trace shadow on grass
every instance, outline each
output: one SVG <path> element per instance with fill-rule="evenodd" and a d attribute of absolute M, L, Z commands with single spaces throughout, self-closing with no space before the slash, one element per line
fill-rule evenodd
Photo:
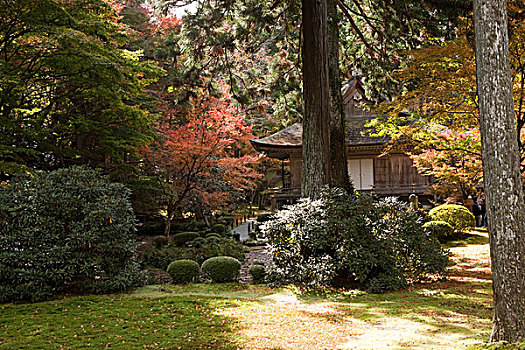
<path fill-rule="evenodd" d="M 465 247 L 469 245 L 483 245 L 489 243 L 488 234 L 482 231 L 470 231 L 470 233 L 464 236 L 442 244 L 443 247 L 446 248 Z"/>
<path fill-rule="evenodd" d="M 0 349 L 46 349 L 67 348 L 78 349 L 93 348 L 98 349 L 108 347 L 119 349 L 130 349 L 143 348 L 156 349 L 160 348 L 187 349 L 237 349 L 237 345 L 231 341 L 235 325 L 231 319 L 215 314 L 215 299 L 203 297 L 184 297 L 140 298 L 123 295 L 114 296 L 89 296 L 69 298 L 53 301 L 31 304 L 0 304 Z"/>

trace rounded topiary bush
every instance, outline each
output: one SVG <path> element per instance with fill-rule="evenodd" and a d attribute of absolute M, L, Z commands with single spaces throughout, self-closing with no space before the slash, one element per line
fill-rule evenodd
<path fill-rule="evenodd" d="M 200 234 L 196 232 L 184 232 L 176 234 L 173 237 L 173 244 L 176 246 L 184 246 L 187 242 L 191 242 L 195 239 L 200 237 Z"/>
<path fill-rule="evenodd" d="M 241 264 L 238 260 L 232 257 L 223 256 L 219 256 L 208 259 L 203 263 L 201 269 L 211 278 L 213 282 L 223 282 L 234 281 L 239 275 Z"/>
<path fill-rule="evenodd" d="M 475 227 L 475 223 L 476 224 L 474 215 L 465 207 L 460 205 L 448 204 L 444 204 L 434 208 L 429 211 L 429 215 L 433 221 L 444 221 L 448 223 L 452 226 L 453 233 L 460 233 L 466 231 L 468 228 Z"/>
<path fill-rule="evenodd" d="M 432 221 L 425 223 L 423 226 L 424 228 L 429 230 L 433 236 L 437 238 L 440 242 L 444 242 L 445 241 L 451 236 L 453 229 L 451 225 L 448 222 L 444 221 Z"/>
<path fill-rule="evenodd" d="M 173 283 L 188 283 L 194 281 L 198 277 L 200 273 L 200 269 L 198 263 L 192 260 L 178 260 L 171 262 L 166 271 L 172 279 Z"/>
<path fill-rule="evenodd" d="M 254 283 L 260 283 L 264 281 L 264 278 L 266 274 L 266 270 L 264 265 L 258 264 L 252 264 L 249 269 L 248 271 L 251 276 Z"/>
<path fill-rule="evenodd" d="M 195 232 L 198 231 L 202 231 L 206 229 L 207 227 L 206 223 L 201 221 L 192 220 L 192 221 L 185 222 L 180 225 L 180 227 L 182 230 Z"/>
<path fill-rule="evenodd" d="M 215 224 L 211 226 L 211 230 L 212 232 L 216 232 L 221 234 L 226 232 L 226 225 L 222 224 Z"/>
<path fill-rule="evenodd" d="M 256 261 L 255 259 L 252 263 L 252 265 L 260 265 L 264 266 L 267 264 L 264 261 L 256 259 Z"/>
<path fill-rule="evenodd" d="M 61 292 L 103 293 L 121 291 L 133 285 L 139 278 L 138 265 L 135 260 L 136 246 L 134 234 L 136 220 L 130 202 L 130 191 L 121 184 L 112 183 L 96 171 L 81 167 L 74 167 L 51 172 L 14 177 L 7 187 L 0 188 L 0 302 L 15 300 L 42 300 Z"/>
<path fill-rule="evenodd" d="M 161 247 L 167 245 L 168 243 L 168 238 L 165 236 L 155 236 L 153 239 L 153 246 L 157 247 Z"/>
<path fill-rule="evenodd" d="M 205 238 L 214 237 L 221 238 L 221 234 L 220 236 L 219 234 L 214 232 L 209 232 L 211 233 L 207 233 L 205 236 Z"/>
<path fill-rule="evenodd" d="M 236 232 L 232 232 L 228 234 L 228 237 L 237 241 L 240 241 L 240 233 Z"/>

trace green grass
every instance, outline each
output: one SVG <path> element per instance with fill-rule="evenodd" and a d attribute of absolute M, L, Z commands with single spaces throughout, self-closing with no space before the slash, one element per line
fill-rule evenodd
<path fill-rule="evenodd" d="M 450 278 L 445 281 L 415 285 L 408 290 L 382 294 L 368 294 L 361 291 L 324 289 L 306 293 L 290 288 L 277 290 L 262 286 L 232 284 L 193 284 L 181 286 L 146 286 L 127 293 L 103 296 L 66 297 L 58 300 L 32 304 L 0 304 L 0 349 L 97 349 L 107 347 L 120 349 L 318 349 L 462 349 L 477 344 L 473 349 L 521 349 L 517 346 L 483 345 L 489 336 L 491 328 L 492 302 L 488 247 L 481 231 L 478 237 L 468 237 L 451 248 L 455 265 L 450 267 Z"/>
<path fill-rule="evenodd" d="M 236 349 L 235 345 L 229 341 L 230 327 L 230 319 L 214 314 L 215 300 L 211 298 L 183 296 L 176 297 L 142 298 L 126 295 L 115 296 L 91 296 L 67 298 L 61 300 L 31 304 L 8 304 L 0 306 L 0 349 L 52 349 L 59 348 L 84 349 L 89 348 L 98 349 L 108 347 L 116 349 L 150 348 L 199 349 L 217 348 Z"/>

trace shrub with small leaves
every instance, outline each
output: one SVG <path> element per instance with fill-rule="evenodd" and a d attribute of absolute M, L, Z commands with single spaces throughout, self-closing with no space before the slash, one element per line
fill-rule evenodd
<path fill-rule="evenodd" d="M 438 239 L 442 243 L 447 241 L 451 236 L 453 229 L 451 225 L 447 222 L 443 221 L 429 221 L 423 225 L 424 228 L 430 231 L 432 235 Z"/>
<path fill-rule="evenodd" d="M 241 264 L 238 260 L 232 257 L 224 256 L 217 257 L 213 257 L 203 262 L 201 269 L 210 277 L 213 282 L 227 282 L 236 280 L 239 275 Z"/>
<path fill-rule="evenodd" d="M 227 226 L 232 226 L 234 221 L 234 217 L 232 216 L 223 216 L 220 223 L 222 223 L 226 225 Z"/>
<path fill-rule="evenodd" d="M 252 281 L 255 283 L 263 283 L 266 275 L 266 269 L 264 265 L 258 264 L 252 264 L 249 269 L 248 271 L 249 273 L 252 277 Z"/>
<path fill-rule="evenodd" d="M 240 241 L 240 233 L 236 232 L 232 232 L 228 234 L 228 238 L 229 237 L 235 240 Z"/>
<path fill-rule="evenodd" d="M 186 259 L 195 260 L 200 264 L 209 258 L 219 256 L 232 256 L 239 260 L 244 260 L 245 250 L 242 244 L 234 240 L 226 238 L 214 237 L 205 238 L 199 237 L 188 243 L 182 247 L 178 247 L 171 245 L 164 246 L 160 248 L 152 247 L 143 251 L 140 256 L 143 267 L 155 267 L 165 270 L 170 263 L 175 260 Z"/>
<path fill-rule="evenodd" d="M 173 283 L 177 284 L 182 283 L 188 283 L 192 282 L 200 275 L 200 271 L 199 264 L 192 260 L 178 260 L 171 262 L 166 271 L 172 279 Z"/>
<path fill-rule="evenodd" d="M 434 208 L 429 211 L 429 215 L 433 221 L 444 221 L 448 223 L 452 226 L 453 232 L 451 233 L 456 234 L 464 232 L 470 228 L 475 227 L 476 223 L 474 215 L 465 207 L 460 205 L 448 204 L 444 204 Z"/>
<path fill-rule="evenodd" d="M 158 235 L 160 236 L 155 236 L 153 239 L 153 246 L 157 247 L 161 247 L 167 245 L 168 243 L 168 239 L 166 236 L 162 236 Z"/>
<path fill-rule="evenodd" d="M 136 246 L 134 233 L 136 220 L 130 202 L 130 191 L 121 184 L 112 183 L 97 171 L 81 167 L 72 167 L 51 172 L 14 177 L 7 186 L 0 188 L 0 302 L 16 300 L 26 300 L 39 301 L 62 292 L 102 293 L 122 291 L 136 283 L 140 276 L 135 258 Z"/>
<path fill-rule="evenodd" d="M 173 237 L 173 244 L 176 246 L 180 247 L 186 245 L 187 241 L 188 243 L 201 236 L 196 232 L 183 232 L 181 233 L 175 234 Z"/>
<path fill-rule="evenodd" d="M 252 265 L 259 265 L 266 266 L 266 263 L 264 261 L 256 259 L 256 261 L 255 259 L 252 263 Z"/>
<path fill-rule="evenodd" d="M 220 234 L 222 234 L 226 232 L 226 225 L 222 224 L 215 224 L 211 226 L 211 230 L 212 232 L 216 232 Z"/>
<path fill-rule="evenodd" d="M 205 230 L 207 227 L 206 223 L 201 221 L 193 220 L 192 221 L 188 221 L 181 224 L 180 225 L 179 227 L 183 230 L 192 232 L 201 231 Z"/>
<path fill-rule="evenodd" d="M 221 238 L 221 235 L 217 233 L 213 232 L 209 232 L 211 233 L 207 233 L 205 236 L 206 238 L 213 237 Z"/>
<path fill-rule="evenodd" d="M 432 276 L 441 276 L 445 274 L 448 261 L 447 253 L 443 251 L 435 238 L 429 235 L 423 227 L 423 216 L 417 211 L 410 210 L 409 205 L 394 198 L 388 198 L 378 201 L 369 196 L 353 193 L 349 194 L 341 189 L 334 188 L 324 190 L 318 200 L 303 199 L 298 203 L 276 213 L 273 219 L 266 222 L 263 226 L 263 234 L 268 240 L 272 253 L 272 263 L 269 267 L 267 277 L 270 282 L 277 285 L 291 283 L 306 287 L 331 286 L 369 289 L 376 292 L 401 288 L 405 286 L 404 281 L 413 281 L 424 280 Z"/>

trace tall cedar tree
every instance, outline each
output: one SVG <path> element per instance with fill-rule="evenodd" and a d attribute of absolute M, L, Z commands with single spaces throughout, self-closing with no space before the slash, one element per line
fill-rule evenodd
<path fill-rule="evenodd" d="M 506 0 L 474 0 L 474 7 L 477 77 L 480 114 L 480 125 L 482 137 L 482 151 L 485 189 L 487 201 L 487 212 L 489 227 L 494 297 L 494 315 L 491 341 L 502 341 L 515 342 L 525 337 L 525 253 L 525 208 L 523 190 L 523 183 L 521 178 L 519 156 L 512 95 L 512 86 L 507 28 Z"/>
<path fill-rule="evenodd" d="M 303 97 L 304 103 L 303 132 L 302 193 L 303 197 L 315 198 L 319 196 L 323 186 L 330 183 L 330 106 L 328 60 L 327 5 L 325 0 L 302 0 L 303 50 L 302 54 L 303 62 Z"/>
<path fill-rule="evenodd" d="M 352 187 L 349 177 L 347 163 L 347 157 L 345 137 L 345 117 L 343 107 L 339 61 L 339 30 L 340 16 L 337 10 L 337 0 L 327 0 L 328 32 L 328 41 L 329 49 L 328 54 L 330 97 L 330 162 L 331 170 L 330 186 L 337 187 L 350 191 Z"/>

